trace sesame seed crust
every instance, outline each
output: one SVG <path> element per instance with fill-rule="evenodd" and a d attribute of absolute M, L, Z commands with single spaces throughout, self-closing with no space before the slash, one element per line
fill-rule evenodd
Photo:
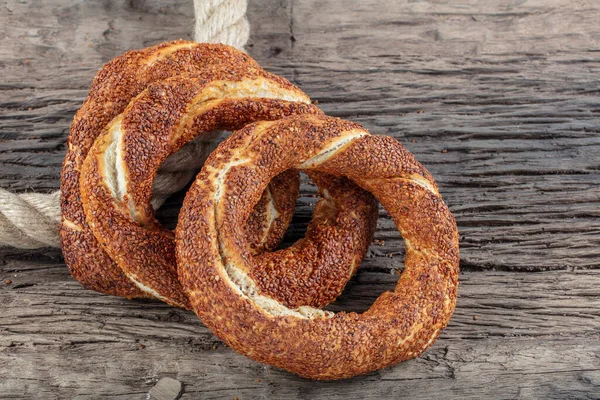
<path fill-rule="evenodd" d="M 151 296 L 135 285 L 117 266 L 97 241 L 86 220 L 80 189 L 81 168 L 94 142 L 112 120 L 125 111 L 131 100 L 155 83 L 185 73 L 189 74 L 198 73 L 212 74 L 224 71 L 231 75 L 247 73 L 260 74 L 262 70 L 255 61 L 245 54 L 229 46 L 217 44 L 201 44 L 179 40 L 136 51 L 130 51 L 106 64 L 98 73 L 92 84 L 88 97 L 74 117 L 61 176 L 61 200 L 62 222 L 60 232 L 63 253 L 72 275 L 86 287 L 103 293 L 117 295 L 129 298 Z M 272 230 L 266 240 L 271 241 L 262 248 L 269 248 L 278 242 L 291 218 L 292 211 L 287 210 L 288 214 L 282 215 L 279 224 L 286 227 Z M 284 79 L 272 76 L 273 80 L 308 103 L 308 97 Z M 288 172 L 286 182 L 286 191 L 292 199 L 298 189 L 289 189 L 289 185 L 297 185 L 298 177 L 293 178 Z M 262 220 L 258 216 L 255 221 Z"/>
<path fill-rule="evenodd" d="M 325 380 L 346 378 L 383 368 L 420 355 L 432 344 L 448 322 L 455 308 L 459 266 L 458 232 L 454 218 L 443 201 L 431 176 L 399 142 L 389 137 L 371 135 L 357 124 L 321 115 L 301 115 L 270 122 L 261 122 L 246 126 L 232 135 L 211 154 L 186 196 L 176 230 L 177 258 L 179 278 L 190 299 L 193 310 L 214 333 L 235 350 L 255 360 L 285 369 L 304 377 Z M 406 243 L 405 268 L 394 291 L 385 291 L 365 313 L 329 313 L 307 307 L 290 308 L 267 293 L 257 293 L 253 281 L 259 278 L 247 273 L 256 269 L 256 259 L 250 255 L 250 248 L 239 225 L 245 221 L 271 179 L 283 171 L 301 166 L 307 171 L 345 177 L 373 194 L 389 212 Z M 272 253 L 271 264 L 287 263 Z M 249 160 L 242 164 L 236 163 L 235 158 Z"/>

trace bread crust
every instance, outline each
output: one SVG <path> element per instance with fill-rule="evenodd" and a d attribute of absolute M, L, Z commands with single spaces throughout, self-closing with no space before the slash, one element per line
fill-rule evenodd
<path fill-rule="evenodd" d="M 459 265 L 458 232 L 454 218 L 443 201 L 432 177 L 399 142 L 390 137 L 371 135 L 358 124 L 320 115 L 289 116 L 278 121 L 254 123 L 236 132 L 212 153 L 186 196 L 176 229 L 177 257 L 179 278 L 190 299 L 193 310 L 212 331 L 233 349 L 258 361 L 286 369 L 301 376 L 316 379 L 341 379 L 373 371 L 418 356 L 432 344 L 448 322 L 455 308 Z M 256 289 L 256 281 L 250 272 L 255 268 L 244 234 L 237 226 L 247 217 L 271 178 L 290 167 L 346 177 L 375 195 L 392 217 L 406 243 L 405 268 L 394 291 L 384 292 L 367 311 L 361 314 L 340 312 L 336 314 L 309 307 L 291 308 Z"/>
<path fill-rule="evenodd" d="M 95 238 L 86 221 L 79 185 L 82 165 L 94 142 L 110 122 L 125 110 L 130 101 L 154 83 L 185 73 L 227 71 L 232 74 L 250 71 L 262 71 L 259 65 L 247 55 L 227 45 L 213 44 L 203 44 L 178 40 L 140 50 L 130 51 L 111 61 L 99 71 L 92 84 L 88 97 L 74 118 L 67 144 L 67 150 L 61 174 L 61 203 L 62 223 L 59 230 L 64 257 L 72 275 L 85 287 L 104 293 L 131 298 L 152 296 L 132 282 L 112 260 Z M 286 228 L 271 231 L 264 248 L 272 249 L 274 243 L 278 243 Z M 283 78 L 276 78 L 285 86 L 294 91 L 309 104 L 309 98 Z M 282 221 L 291 219 L 293 210 L 287 210 L 288 214 Z M 291 198 L 297 193 L 296 189 L 288 191 Z M 260 221 L 259 217 L 253 221 Z"/>

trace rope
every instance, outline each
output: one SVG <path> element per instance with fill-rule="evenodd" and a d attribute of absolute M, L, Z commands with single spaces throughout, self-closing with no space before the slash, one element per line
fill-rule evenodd
<path fill-rule="evenodd" d="M 194 6 L 196 19 L 195 28 L 195 40 L 198 42 L 221 43 L 229 44 L 237 48 L 242 49 L 248 40 L 249 36 L 249 24 L 245 16 L 247 7 L 247 0 L 194 0 Z"/>
<path fill-rule="evenodd" d="M 8 246 L 26 249 L 60 246 L 58 227 L 60 223 L 60 191 L 48 194 L 36 193 L 26 193 L 16 194 L 0 188 L 0 246 Z M 242 49 L 249 37 L 249 25 L 245 16 L 248 0 L 193 0 L 196 19 L 194 37 L 197 42 L 224 43 Z M 153 195 L 152 204 L 155 209 L 159 208 L 170 195 L 182 189 L 190 181 L 201 166 L 209 153 L 214 148 L 214 144 L 207 146 L 206 141 L 196 140 L 188 144 L 166 160 L 159 171 L 153 186 Z"/>

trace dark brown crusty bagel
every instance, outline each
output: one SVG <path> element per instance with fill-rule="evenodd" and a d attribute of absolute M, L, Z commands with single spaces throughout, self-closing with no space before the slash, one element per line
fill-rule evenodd
<path fill-rule="evenodd" d="M 64 256 L 73 276 L 86 287 L 105 293 L 127 297 L 147 297 L 153 295 L 127 277 L 106 253 L 94 236 L 86 222 L 79 185 L 82 165 L 93 143 L 111 121 L 119 116 L 133 99 L 154 83 L 185 74 L 202 73 L 208 74 L 225 73 L 232 75 L 248 73 L 258 74 L 262 71 L 256 62 L 245 54 L 229 46 L 193 43 L 179 40 L 136 51 L 128 52 L 105 65 L 95 78 L 88 97 L 74 119 L 68 141 L 68 147 L 61 176 L 61 199 L 62 221 L 60 232 Z M 285 174 L 284 179 L 278 179 L 265 193 L 265 198 L 257 207 L 257 213 L 247 226 L 251 236 L 260 241 L 255 244 L 257 251 L 274 248 L 282 236 L 293 212 L 293 205 L 297 192 L 298 178 L 293 171 Z M 317 112 L 306 95 L 283 79 L 272 77 L 278 84 L 278 93 L 262 93 L 271 97 L 270 104 L 254 104 L 258 109 L 252 110 L 246 122 L 257 118 L 272 119 L 296 112 Z M 276 226 L 265 228 L 266 224 L 272 222 L 270 216 L 260 212 L 278 209 L 281 214 Z M 155 129 L 160 129 L 163 122 L 158 115 L 154 114 Z M 269 191 L 279 193 L 277 197 L 269 196 Z M 278 184 L 284 184 L 283 188 L 273 188 Z"/>
<path fill-rule="evenodd" d="M 249 125 L 234 133 L 211 154 L 186 196 L 176 230 L 177 258 L 179 278 L 189 297 L 193 310 L 212 331 L 234 349 L 256 360 L 286 369 L 302 376 L 317 379 L 339 379 L 369 372 L 418 356 L 433 343 L 452 315 L 456 301 L 459 259 L 458 234 L 454 218 L 442 200 L 433 178 L 398 141 L 387 136 L 372 136 L 358 124 L 319 115 L 301 115 L 270 122 L 261 122 Z M 391 215 L 406 243 L 405 268 L 394 291 L 383 292 L 368 311 L 361 314 L 340 312 L 336 314 L 307 306 L 289 307 L 259 289 L 252 272 L 255 266 L 242 226 L 270 180 L 290 167 L 345 177 L 374 194 Z M 272 255 L 275 266 L 280 261 Z"/>

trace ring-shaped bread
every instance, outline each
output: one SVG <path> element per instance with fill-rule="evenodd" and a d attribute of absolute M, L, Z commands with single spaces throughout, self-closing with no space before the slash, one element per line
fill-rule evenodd
<path fill-rule="evenodd" d="M 432 177 L 399 142 L 390 137 L 371 135 L 358 124 L 319 115 L 305 115 L 249 125 L 234 133 L 211 154 L 186 196 L 176 229 L 178 270 L 181 283 L 187 292 L 193 309 L 205 324 L 230 347 L 258 361 L 283 368 L 302 376 L 317 379 L 339 379 L 366 373 L 418 356 L 434 342 L 451 317 L 456 303 L 459 258 L 458 233 L 454 218 L 443 201 Z M 306 306 L 291 308 L 261 291 L 251 273 L 255 262 L 241 228 L 270 179 L 291 167 L 346 177 L 374 195 L 391 215 L 406 244 L 405 268 L 394 291 L 385 291 L 365 313 L 334 313 Z"/>
<path fill-rule="evenodd" d="M 321 113 L 316 107 L 295 101 L 298 91 L 287 82 L 260 69 L 231 72 L 223 69 L 218 72 L 183 74 L 149 85 L 147 89 L 134 98 L 122 114 L 109 123 L 104 132 L 94 143 L 82 167 L 80 181 L 81 197 L 88 225 L 106 252 L 136 285 L 157 298 L 175 306 L 188 307 L 187 297 L 178 280 L 175 259 L 174 235 L 156 221 L 150 202 L 153 181 L 162 162 L 182 146 L 199 135 L 217 130 L 235 130 L 253 121 L 278 119 L 290 114 Z M 377 209 L 374 198 L 348 181 L 315 173 L 313 178 L 320 187 L 323 199 L 305 240 L 280 253 L 302 253 L 302 263 L 293 256 L 285 267 L 273 268 L 268 259 L 257 268 L 256 275 L 261 277 L 260 286 L 288 304 L 323 306 L 337 297 L 360 263 L 372 239 Z M 291 188 L 297 188 L 296 171 L 282 171 L 264 191 L 272 200 L 263 214 L 269 221 L 252 243 L 269 243 L 268 237 L 281 237 L 293 212 L 297 191 L 290 197 Z M 244 240 L 249 241 L 248 228 Z"/>
<path fill-rule="evenodd" d="M 60 233 L 64 257 L 72 275 L 84 286 L 101 292 L 130 298 L 137 297 L 151 297 L 152 293 L 129 279 L 112 260 L 97 241 L 86 221 L 80 190 L 80 179 L 82 165 L 93 143 L 111 121 L 122 113 L 131 101 L 153 83 L 186 73 L 202 72 L 211 73 L 226 71 L 231 74 L 242 74 L 248 71 L 262 71 L 258 64 L 247 55 L 229 46 L 188 42 L 179 40 L 135 51 L 130 51 L 106 64 L 98 73 L 93 82 L 88 97 L 73 120 L 61 176 L 61 201 L 62 221 Z M 298 177 L 290 172 L 282 179 L 277 180 L 271 188 L 283 183 L 285 187 L 271 190 L 280 194 L 281 204 L 275 204 L 276 199 L 267 195 L 257 206 L 256 215 L 250 220 L 248 228 L 251 237 L 262 237 L 264 242 L 255 243 L 256 251 L 275 248 L 285 230 L 285 226 L 278 229 L 270 229 L 268 237 L 260 235 L 271 218 L 266 212 L 277 208 L 281 214 L 280 222 L 286 225 L 293 213 L 292 205 L 297 194 Z M 263 110 L 262 115 L 267 119 L 279 118 L 287 113 L 304 112 L 310 109 L 308 97 L 284 79 L 280 79 L 279 95 L 287 101 L 296 101 L 297 105 L 286 104 L 283 108 L 273 109 L 270 114 Z M 276 97 L 277 93 L 272 93 L 270 97 Z"/>

